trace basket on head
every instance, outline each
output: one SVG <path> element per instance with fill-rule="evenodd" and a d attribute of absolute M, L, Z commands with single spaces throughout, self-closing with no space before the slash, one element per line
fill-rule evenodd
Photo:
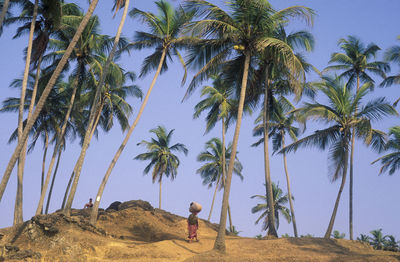
<path fill-rule="evenodd" d="M 189 212 L 197 212 L 197 213 L 201 211 L 202 209 L 202 208 L 201 204 L 200 204 L 196 202 L 192 202 L 190 205 Z"/>

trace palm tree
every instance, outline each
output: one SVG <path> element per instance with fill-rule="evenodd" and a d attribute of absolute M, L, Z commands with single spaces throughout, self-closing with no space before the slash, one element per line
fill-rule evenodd
<path fill-rule="evenodd" d="M 196 171 L 202 177 L 203 181 L 203 185 L 208 185 L 208 188 L 215 186 L 215 189 L 208 219 L 210 221 L 212 211 L 217 190 L 224 187 L 223 177 L 224 164 L 226 167 L 229 163 L 224 162 L 224 160 L 226 158 L 230 159 L 231 149 L 231 145 L 229 145 L 227 150 L 223 148 L 224 145 L 219 138 L 213 138 L 207 142 L 205 147 L 206 151 L 201 152 L 196 159 L 200 162 L 205 162 L 205 164 Z M 242 166 L 238 158 L 236 157 L 234 170 L 234 174 L 238 175 L 242 181 L 243 177 L 241 173 L 242 169 Z M 230 228 L 232 229 L 233 225 L 231 224 Z M 223 155 L 225 153 L 226 157 L 224 158 Z"/>
<path fill-rule="evenodd" d="M 389 48 L 385 51 L 384 56 L 385 61 L 389 61 L 395 63 L 400 64 L 400 45 L 396 45 L 398 46 L 393 46 Z M 400 72 L 399 74 L 387 77 L 385 79 L 381 84 L 381 86 L 390 86 L 394 84 L 400 84 Z M 397 104 L 400 100 L 400 98 L 398 98 L 395 102 L 394 104 L 397 105 Z M 396 39 L 400 40 L 400 34 Z"/>
<path fill-rule="evenodd" d="M 274 27 L 281 22 L 288 22 L 288 18 L 296 16 L 301 16 L 311 20 L 311 10 L 307 8 L 299 6 L 292 7 L 276 12 L 267 1 L 257 0 L 237 0 L 229 2 L 230 12 L 226 12 L 217 6 L 206 1 L 200 0 L 187 0 L 187 8 L 195 10 L 205 18 L 192 24 L 192 31 L 205 39 L 192 46 L 188 62 L 200 67 L 200 71 L 196 74 L 188 88 L 187 95 L 191 93 L 199 82 L 206 79 L 211 75 L 221 71 L 221 67 L 229 61 L 240 61 L 242 67 L 240 69 L 241 83 L 237 115 L 237 120 L 233 140 L 231 157 L 225 186 L 218 233 L 214 246 L 215 250 L 225 251 L 225 232 L 227 208 L 233 169 L 233 163 L 235 158 L 241 124 L 249 72 L 249 66 L 259 51 L 266 49 L 264 48 L 275 46 L 280 53 L 285 53 L 288 61 L 293 64 L 293 60 L 287 47 L 282 42 L 271 36 Z"/>
<path fill-rule="evenodd" d="M 374 80 L 367 73 L 373 73 L 385 79 L 385 73 L 390 69 L 387 63 L 378 61 L 369 61 L 373 58 L 375 58 L 377 51 L 381 49 L 376 44 L 370 43 L 366 48 L 364 45 L 356 36 L 348 36 L 348 40 L 343 38 L 339 40 L 339 46 L 345 53 L 332 53 L 329 63 L 336 63 L 336 65 L 328 66 L 324 71 L 335 70 L 345 71 L 340 74 L 340 77 L 348 79 L 348 85 L 351 86 L 356 82 L 356 92 L 358 92 L 360 88 L 360 80 L 364 83 L 370 82 L 374 84 Z M 353 240 L 353 178 L 354 158 L 355 130 L 353 129 L 352 133 L 350 159 L 349 190 L 349 232 L 350 240 Z"/>
<path fill-rule="evenodd" d="M 60 144 L 63 139 L 65 129 L 75 104 L 75 100 L 79 100 L 80 94 L 84 85 L 85 80 L 90 73 L 95 69 L 92 69 L 100 63 L 99 56 L 110 48 L 111 42 L 110 38 L 106 35 L 102 35 L 98 34 L 99 29 L 99 20 L 97 16 L 94 16 L 90 18 L 87 26 L 81 35 L 77 44 L 70 58 L 70 61 L 76 61 L 76 67 L 73 71 L 71 78 L 73 78 L 71 88 L 72 86 L 72 92 L 68 108 L 60 134 L 60 139 L 57 140 Z M 59 55 L 64 53 L 71 38 L 75 33 L 76 26 L 77 26 L 82 18 L 81 16 L 76 16 L 65 24 L 69 26 L 62 33 L 62 40 L 54 41 L 53 45 L 58 49 L 50 55 L 48 55 L 57 59 Z M 43 206 L 45 197 L 47 192 L 47 188 L 50 181 L 53 166 L 55 162 L 56 155 L 61 145 L 59 144 L 53 153 L 52 159 L 47 174 L 44 186 L 44 191 L 41 196 L 36 212 L 38 215 Z M 75 178 L 77 173 L 75 172 Z"/>
<path fill-rule="evenodd" d="M 138 145 L 143 145 L 147 148 L 148 152 L 137 155 L 134 159 L 137 160 L 149 160 L 150 162 L 144 170 L 144 174 L 148 174 L 152 168 L 152 179 L 153 183 L 158 182 L 159 184 L 159 209 L 161 209 L 161 199 L 162 181 L 163 175 L 170 177 L 172 181 L 176 178 L 177 174 L 177 169 L 180 163 L 179 158 L 172 152 L 182 152 L 186 155 L 188 154 L 188 150 L 184 144 L 178 143 L 170 146 L 172 136 L 174 129 L 168 132 L 165 127 L 159 126 L 157 128 L 149 130 L 151 131 L 149 132 L 155 134 L 157 138 L 153 138 L 149 141 L 142 140 Z"/>
<path fill-rule="evenodd" d="M 295 119 L 295 115 L 288 113 L 296 108 L 286 99 L 282 97 L 279 101 L 272 97 L 270 104 L 269 117 L 269 136 L 272 140 L 274 153 L 280 149 L 285 147 L 285 136 L 288 134 L 294 142 L 296 140 L 300 129 L 292 125 Z M 298 237 L 297 228 L 292 200 L 290 185 L 290 181 L 287 164 L 286 153 L 283 153 L 283 160 L 286 179 L 287 184 L 288 196 L 290 207 L 290 212 L 292 220 L 293 228 L 295 237 Z M 263 122 L 263 112 L 256 120 L 257 127 L 254 128 L 253 133 L 254 136 L 259 136 L 263 135 L 264 131 Z M 257 146 L 265 141 L 262 137 L 257 143 L 253 144 L 253 146 Z"/>
<path fill-rule="evenodd" d="M 278 230 L 279 226 L 279 214 L 282 214 L 286 221 L 289 223 L 291 222 L 291 218 L 289 209 L 285 206 L 288 201 L 288 194 L 283 195 L 283 192 L 281 188 L 272 181 L 273 195 L 273 200 L 275 216 L 275 225 Z M 262 230 L 266 231 L 270 225 L 268 213 L 269 213 L 269 203 L 266 195 L 254 195 L 250 198 L 257 198 L 262 200 L 263 204 L 258 204 L 251 209 L 251 212 L 254 214 L 259 212 L 263 212 L 260 216 L 256 221 L 255 224 L 258 224 L 261 220 L 263 221 Z"/>
<path fill-rule="evenodd" d="M 225 139 L 226 129 L 229 124 L 230 120 L 234 115 L 235 106 L 238 102 L 231 98 L 233 91 L 232 86 L 225 83 L 222 78 L 222 75 L 217 76 L 213 76 L 213 86 L 204 86 L 201 93 L 201 96 L 208 96 L 195 105 L 195 112 L 193 117 L 198 118 L 202 112 L 209 110 L 206 119 L 207 123 L 205 133 L 208 133 L 215 125 L 217 121 L 221 120 L 222 130 L 222 150 L 221 154 L 222 158 L 222 179 L 221 181 L 224 185 L 226 177 L 226 165 L 223 163 L 226 163 L 225 144 Z M 230 224 L 230 228 L 232 231 L 232 221 L 230 209 L 228 204 L 228 212 Z M 210 220 L 212 208 L 211 207 L 209 218 L 208 220 Z M 213 202 L 214 204 L 214 197 Z"/>
<path fill-rule="evenodd" d="M 364 234 L 360 234 L 359 238 L 358 236 L 357 239 L 357 240 L 361 242 L 370 244 L 370 237 Z"/>
<path fill-rule="evenodd" d="M 114 156 L 106 172 L 99 188 L 90 219 L 92 224 L 96 224 L 98 208 L 105 186 L 112 171 L 127 143 L 141 116 L 146 105 L 152 90 L 158 77 L 161 73 L 166 71 L 168 67 L 165 58 L 175 55 L 182 63 L 183 61 L 179 48 L 190 42 L 190 38 L 180 36 L 185 24 L 191 20 L 194 14 L 186 12 L 181 8 L 175 9 L 167 2 L 162 0 L 155 3 L 160 12 L 159 17 L 149 12 L 145 12 L 135 8 L 128 14 L 133 18 L 138 18 L 148 26 L 150 33 L 141 31 L 135 33 L 134 42 L 131 47 L 139 50 L 150 47 L 155 48 L 155 52 L 144 59 L 142 67 L 140 77 L 142 77 L 154 70 L 156 71 L 151 83 L 136 117 L 120 146 Z M 184 79 L 186 75 L 186 68 L 184 65 L 185 73 Z"/>
<path fill-rule="evenodd" d="M 48 98 L 39 116 L 33 126 L 30 133 L 33 137 L 33 141 L 29 147 L 28 152 L 32 151 L 39 137 L 43 137 L 44 145 L 41 185 L 41 192 L 43 192 L 44 177 L 45 169 L 45 162 L 47 150 L 50 141 L 50 137 L 53 136 L 52 141 L 56 140 L 59 132 L 61 123 L 64 118 L 65 114 L 64 106 L 67 102 L 68 98 L 60 92 L 61 88 L 65 84 L 59 81 L 56 85 L 56 88 L 52 89 Z M 46 83 L 51 75 L 51 72 L 41 71 L 43 72 L 37 85 L 35 76 L 31 74 L 28 83 L 28 87 L 25 100 L 25 110 L 28 110 L 31 106 L 34 94 L 38 97 L 40 96 Z M 10 112 L 18 110 L 20 102 L 20 98 L 8 98 L 3 103 L 3 107 L 0 111 L 5 112 Z M 11 87 L 20 87 L 22 83 L 23 79 L 16 79 L 11 83 Z M 70 123 L 67 127 L 66 133 L 68 134 L 74 131 Z M 11 136 L 10 141 L 17 139 L 17 130 Z M 36 85 L 40 88 L 35 92 Z M 24 120 L 25 125 L 27 120 Z"/>
<path fill-rule="evenodd" d="M 376 163 L 376 162 L 380 161 L 382 166 L 379 173 L 380 174 L 387 171 L 389 172 L 389 175 L 393 175 L 400 167 L 400 126 L 396 126 L 389 129 L 389 136 L 392 136 L 391 137 L 384 147 L 386 151 L 392 151 L 392 152 L 383 156 L 372 162 L 372 164 Z"/>
<path fill-rule="evenodd" d="M 0 188 L 0 202 L 10 177 L 11 173 L 28 137 L 30 131 L 34 123 L 38 117 L 50 92 L 57 80 L 61 73 L 79 38 L 94 10 L 97 5 L 98 0 L 91 1 L 87 12 L 78 27 L 75 34 L 63 56 L 57 65 L 42 94 L 33 113 L 32 118 L 28 120 L 23 132 L 21 139 L 18 143 L 9 161 L 1 181 Z"/>
<path fill-rule="evenodd" d="M 384 250 L 392 251 L 395 252 L 399 251 L 399 245 L 394 236 L 392 235 L 386 235 L 384 238 Z"/>
<path fill-rule="evenodd" d="M 114 16 L 120 7 L 124 6 L 124 10 L 116 35 L 113 42 L 113 46 L 104 67 L 104 71 L 96 88 L 96 94 L 91 108 L 90 113 L 88 124 L 86 130 L 83 143 L 79 157 L 75 165 L 74 170 L 72 175 L 75 175 L 71 190 L 64 211 L 65 215 L 70 215 L 71 209 L 78 183 L 86 152 L 90 142 L 94 128 L 95 116 L 96 112 L 99 111 L 100 101 L 100 96 L 103 85 L 108 74 L 109 69 L 110 65 L 114 58 L 116 51 L 117 47 L 121 49 L 121 42 L 125 42 L 120 40 L 122 29 L 126 19 L 127 11 L 129 7 L 129 0 L 115 0 L 113 10 L 116 9 Z M 97 207 L 92 211 L 97 213 Z"/>
<path fill-rule="evenodd" d="M 334 230 L 332 236 L 334 237 L 332 238 L 339 239 L 344 239 L 345 237 L 345 233 L 341 233 L 337 230 Z"/>
<path fill-rule="evenodd" d="M 319 89 L 328 98 L 328 104 L 312 103 L 307 103 L 301 108 L 294 111 L 298 114 L 299 121 L 304 121 L 310 118 L 330 124 L 326 129 L 314 131 L 315 133 L 301 139 L 281 150 L 281 152 L 295 151 L 301 146 L 305 147 L 314 146 L 323 150 L 329 147 L 330 175 L 332 181 L 342 178 L 339 190 L 329 224 L 324 238 L 330 238 L 332 231 L 341 195 L 345 184 L 347 171 L 351 137 L 351 130 L 354 128 L 358 137 L 362 139 L 368 145 L 377 148 L 382 146 L 384 134 L 378 130 L 372 129 L 371 124 L 372 120 L 379 120 L 384 116 L 397 113 L 393 107 L 383 98 L 378 98 L 368 102 L 365 106 L 361 107 L 362 98 L 367 94 L 370 84 L 363 84 L 357 94 L 352 95 L 349 89 L 348 85 L 344 85 L 339 78 L 334 78 L 324 77 Z"/>
<path fill-rule="evenodd" d="M 382 250 L 384 247 L 385 239 L 382 233 L 382 229 L 377 229 L 379 230 L 374 230 L 370 231 L 371 235 L 372 235 L 370 243 L 374 248 L 378 250 Z"/>

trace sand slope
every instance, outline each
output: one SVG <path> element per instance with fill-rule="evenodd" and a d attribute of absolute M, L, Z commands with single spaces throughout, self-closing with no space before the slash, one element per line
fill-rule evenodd
<path fill-rule="evenodd" d="M 59 213 L 34 217 L 20 226 L 0 229 L 0 261 L 140 261 L 202 261 L 331 261 L 374 261 L 379 262 L 400 261 L 400 253 L 373 250 L 370 246 L 356 241 L 314 238 L 286 238 L 271 240 L 261 240 L 231 236 L 227 236 L 226 241 L 227 251 L 225 255 L 212 251 L 216 233 L 217 225 L 201 220 L 199 232 L 200 242 L 188 243 L 185 239 L 187 234 L 185 218 L 151 207 L 149 203 L 140 200 L 122 203 L 114 210 L 100 212 L 97 226 L 93 227 L 88 222 L 88 210 L 73 210 L 73 216 L 67 217 Z"/>

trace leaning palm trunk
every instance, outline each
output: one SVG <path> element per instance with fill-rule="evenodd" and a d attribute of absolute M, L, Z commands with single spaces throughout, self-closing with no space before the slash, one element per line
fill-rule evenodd
<path fill-rule="evenodd" d="M 226 118 L 222 117 L 222 164 L 223 182 L 225 186 L 226 176 L 226 167 L 225 144 L 225 134 L 226 132 L 225 119 Z M 233 228 L 230 206 L 228 202 L 228 215 L 230 226 L 230 231 L 233 232 Z"/>
<path fill-rule="evenodd" d="M 288 194 L 291 215 L 294 233 L 294 237 L 298 237 L 297 227 L 295 217 L 294 209 L 293 204 L 291 191 L 290 186 L 290 182 L 288 170 L 287 165 L 286 153 L 284 151 L 283 156 L 284 166 L 287 184 Z M 285 145 L 284 134 L 282 134 L 282 148 L 285 148 Z"/>
<path fill-rule="evenodd" d="M 272 187 L 272 183 L 270 173 L 269 150 L 268 144 L 269 140 L 268 136 L 269 124 L 269 114 L 268 109 L 269 105 L 268 100 L 269 83 L 268 74 L 268 66 L 266 70 L 265 88 L 264 101 L 263 118 L 263 122 L 264 150 L 264 162 L 265 174 L 266 192 L 268 207 L 268 236 L 278 237 L 275 227 L 275 214 L 273 196 Z"/>
<path fill-rule="evenodd" d="M 125 3 L 123 16 L 122 16 L 113 45 L 112 49 L 108 57 L 104 67 L 103 73 L 98 84 L 95 96 L 89 117 L 89 121 L 85 135 L 80 155 L 74 169 L 75 176 L 68 198 L 66 205 L 64 209 L 64 213 L 69 216 L 72 207 L 72 203 L 75 195 L 80 175 L 87 149 L 89 145 L 91 139 L 91 135 L 95 118 L 95 114 L 99 106 L 101 91 L 109 70 L 110 65 L 113 60 L 119 41 L 123 26 L 126 18 L 127 10 L 129 6 L 129 0 L 126 0 Z"/>
<path fill-rule="evenodd" d="M 226 248 L 225 243 L 225 236 L 226 220 L 228 205 L 230 189 L 236 154 L 242 118 L 245 96 L 246 92 L 248 75 L 250 60 L 250 55 L 249 51 L 245 50 L 245 58 L 243 75 L 242 79 L 240 96 L 237 116 L 237 120 L 234 134 L 232 148 L 228 170 L 226 178 L 226 183 L 224 189 L 223 199 L 220 217 L 220 221 L 217 236 L 214 245 L 214 249 L 220 251 L 225 252 Z"/>
<path fill-rule="evenodd" d="M 0 15 L 0 31 L 2 28 L 4 19 L 8 9 L 9 4 L 9 0 L 4 0 L 2 11 Z"/>
<path fill-rule="evenodd" d="M 343 172 L 341 184 L 339 190 L 331 218 L 326 232 L 324 236 L 324 238 L 328 239 L 331 236 L 335 219 L 338 207 L 340 200 L 341 194 L 343 190 L 345 184 L 346 178 L 347 169 L 348 163 L 348 149 L 346 149 L 345 154 L 344 161 L 345 161 L 343 169 Z"/>
<path fill-rule="evenodd" d="M 52 180 L 50 185 L 49 192 L 47 199 L 46 207 L 45 212 L 45 214 L 48 214 L 49 207 L 51 199 L 53 189 L 56 177 L 56 176 L 58 169 L 61 156 L 62 149 L 62 145 L 59 149 L 58 154 L 56 166 L 53 175 Z"/>
<path fill-rule="evenodd" d="M 98 209 L 103 192 L 106 184 L 116 163 L 125 147 L 129 139 L 141 116 L 146 105 L 152 90 L 159 75 L 166 55 L 167 49 L 164 49 L 162 53 L 158 67 L 153 79 L 144 99 L 140 108 L 137 116 L 130 128 L 127 134 L 119 148 L 113 158 L 100 185 L 94 204 L 91 215 L 90 220 L 91 224 L 95 225 L 97 221 Z M 127 1 L 126 4 L 127 5 L 129 1 Z"/>
<path fill-rule="evenodd" d="M 56 156 L 61 146 L 65 133 L 66 128 L 72 111 L 75 100 L 77 89 L 78 89 L 79 81 L 80 70 L 78 70 L 76 78 L 73 84 L 73 88 L 66 115 L 65 116 L 62 128 L 56 143 L 51 160 L 47 173 L 43 187 L 38 205 L 36 212 L 36 216 L 37 215 L 41 213 L 43 209 L 44 201 L 47 191 L 47 188 L 50 181 L 52 170 L 55 162 Z M 77 68 L 81 68 L 80 64 Z"/>
<path fill-rule="evenodd" d="M 28 120 L 23 132 L 22 136 L 10 159 L 3 176 L 0 186 L 0 203 L 15 164 L 16 163 L 24 144 L 28 137 L 30 131 L 33 125 L 37 119 L 50 92 L 54 86 L 56 82 L 72 52 L 77 42 L 88 22 L 96 6 L 97 6 L 98 0 L 92 0 L 88 10 L 81 22 L 74 36 L 52 75 L 45 88 L 36 106 L 36 108 L 31 119 Z"/>
<path fill-rule="evenodd" d="M 208 221 L 210 221 L 211 216 L 213 209 L 214 204 L 216 195 L 219 185 L 219 183 L 221 176 L 218 176 L 218 178 L 216 184 L 215 190 L 213 196 L 212 202 L 209 215 L 208 217 Z"/>
<path fill-rule="evenodd" d="M 33 43 L 33 39 L 38 7 L 38 0 L 35 0 L 35 2 L 32 19 L 30 27 L 30 31 L 26 58 L 24 74 L 23 78 L 21 94 L 20 101 L 18 119 L 18 143 L 20 143 L 22 139 L 23 127 L 23 112 L 24 108 L 27 85 L 31 60 L 31 56 Z M 22 150 L 20 153 L 18 163 L 18 172 L 17 192 L 15 204 L 14 217 L 14 225 L 18 224 L 23 222 L 23 212 L 22 208 L 23 196 L 23 176 L 25 159 L 27 143 L 28 142 L 24 141 Z"/>
<path fill-rule="evenodd" d="M 70 188 L 71 185 L 74 177 L 75 172 L 75 168 L 73 172 L 72 172 L 69 180 L 64 194 L 63 201 L 61 207 L 61 209 L 64 209 L 65 205 L 68 195 Z"/>
<path fill-rule="evenodd" d="M 353 240 L 353 175 L 354 159 L 354 155 L 355 135 L 355 130 L 354 127 L 352 131 L 351 144 L 350 162 L 349 179 L 349 236 L 350 240 Z M 357 89 L 356 94 L 358 94 L 360 82 L 359 74 L 357 72 Z M 354 115 L 355 114 L 357 114 L 357 109 L 356 107 Z"/>

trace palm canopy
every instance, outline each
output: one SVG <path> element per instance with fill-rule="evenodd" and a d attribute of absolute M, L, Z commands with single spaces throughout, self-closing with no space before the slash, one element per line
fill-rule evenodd
<path fill-rule="evenodd" d="M 287 194 L 283 195 L 283 191 L 278 185 L 273 182 L 272 183 L 273 199 L 275 215 L 275 220 L 276 228 L 279 228 L 279 214 L 282 214 L 288 223 L 292 222 L 289 209 L 285 206 L 289 200 Z M 268 210 L 269 210 L 267 198 L 265 195 L 254 195 L 250 198 L 257 198 L 263 201 L 264 203 L 258 204 L 251 209 L 251 212 L 254 214 L 259 212 L 263 212 L 260 216 L 256 221 L 255 224 L 258 224 L 263 219 L 263 224 L 262 228 L 265 232 L 267 230 L 269 225 L 268 220 Z M 293 197 L 292 195 L 292 199 L 294 199 Z"/>
<path fill-rule="evenodd" d="M 276 152 L 282 147 L 283 138 L 287 133 L 293 141 L 296 141 L 300 130 L 299 128 L 293 125 L 296 119 L 294 114 L 290 112 L 296 109 L 293 104 L 284 97 L 277 99 L 274 96 L 270 104 L 269 102 L 270 110 L 268 111 L 269 115 L 269 138 L 271 138 L 273 146 L 273 151 Z M 255 119 L 256 126 L 253 130 L 253 136 L 262 136 L 264 131 L 262 121 L 263 123 L 263 116 L 262 111 L 259 116 Z M 264 142 L 263 136 L 261 139 L 251 146 L 257 146 Z"/>
<path fill-rule="evenodd" d="M 389 140 L 385 145 L 385 151 L 392 151 L 392 152 L 383 156 L 372 162 L 372 164 L 376 163 L 376 162 L 380 161 L 382 166 L 379 173 L 380 174 L 385 172 L 388 171 L 389 175 L 393 175 L 399 168 L 400 170 L 400 126 L 396 126 L 391 128 L 390 127 L 389 134 L 390 138 Z"/>
<path fill-rule="evenodd" d="M 29 151 L 33 149 L 38 138 L 46 133 L 50 136 L 53 135 L 57 138 L 65 115 L 68 101 L 68 97 L 64 96 L 65 93 L 61 91 L 66 84 L 59 79 L 54 89 L 50 93 L 38 118 L 34 124 L 30 133 L 33 137 L 32 143 L 29 148 Z M 6 98 L 2 103 L 3 107 L 0 110 L 0 112 L 17 112 L 20 104 L 20 98 Z M 35 76 L 30 73 L 28 80 L 28 85 L 25 100 L 24 110 L 28 110 L 32 98 L 33 88 L 35 81 Z M 53 72 L 42 71 L 38 86 L 38 90 L 35 101 L 38 101 L 43 89 L 52 73 Z M 76 134 L 76 128 L 73 122 L 69 122 L 66 131 L 67 137 L 75 138 Z M 14 88 L 20 88 L 22 84 L 22 79 L 15 79 L 10 86 Z M 17 128 L 11 135 L 9 142 L 13 141 L 17 139 Z M 75 117 L 80 117 L 76 114 L 74 114 Z M 26 125 L 26 119 L 23 124 Z"/>
<path fill-rule="evenodd" d="M 333 172 L 331 173 L 333 181 L 342 176 L 344 169 L 344 165 L 347 160 L 346 155 L 349 149 L 351 133 L 351 129 L 355 128 L 356 137 L 360 138 L 367 144 L 378 150 L 382 148 L 384 143 L 384 133 L 372 128 L 371 122 L 382 119 L 382 117 L 389 115 L 397 114 L 394 108 L 383 98 L 377 98 L 361 106 L 362 99 L 365 97 L 371 84 L 369 83 L 362 85 L 358 93 L 354 95 L 351 93 L 347 84 L 343 84 L 339 78 L 324 77 L 322 82 L 318 84 L 321 92 L 326 96 L 328 100 L 327 104 L 322 104 L 315 101 L 314 103 L 307 103 L 301 108 L 294 111 L 297 115 L 300 121 L 304 122 L 309 119 L 325 123 L 328 127 L 324 129 L 315 131 L 314 133 L 295 142 L 280 151 L 285 152 L 295 151 L 300 147 L 307 147 L 312 146 L 323 150 L 327 147 L 330 147 L 329 158 Z"/>
<path fill-rule="evenodd" d="M 156 15 L 150 12 L 145 12 L 136 8 L 135 8 L 128 13 L 133 18 L 137 18 L 148 27 L 148 32 L 140 31 L 136 31 L 134 37 L 134 42 L 128 47 L 140 50 L 147 48 L 155 48 L 155 51 L 144 59 L 139 77 L 143 77 L 153 70 L 157 69 L 162 52 L 166 51 L 166 56 L 168 59 L 164 60 L 160 74 L 168 70 L 168 65 L 167 60 L 172 61 L 172 57 L 176 56 L 183 66 L 185 71 L 183 81 L 185 81 L 186 75 L 186 67 L 182 56 L 178 49 L 184 48 L 188 44 L 192 42 L 192 38 L 182 36 L 182 31 L 185 24 L 192 20 L 194 13 L 192 12 L 185 12 L 181 6 L 174 10 L 171 4 L 166 1 L 162 0 L 155 2 L 160 15 Z"/>
<path fill-rule="evenodd" d="M 385 51 L 384 55 L 384 59 L 389 62 L 392 62 L 397 64 L 400 65 L 400 45 L 396 45 L 391 47 Z M 380 85 L 385 87 L 390 86 L 394 84 L 400 84 L 400 72 L 399 74 L 391 76 L 386 77 L 384 81 Z M 400 101 L 400 98 L 396 100 L 395 105 Z M 400 34 L 396 39 L 400 40 Z"/>
<path fill-rule="evenodd" d="M 193 116 L 194 118 L 198 118 L 203 111 L 209 110 L 206 117 L 206 129 L 205 133 L 207 133 L 214 127 L 218 120 L 223 119 L 227 122 L 224 123 L 228 126 L 231 119 L 235 114 L 233 112 L 235 108 L 235 104 L 237 104 L 237 100 L 232 98 L 233 92 L 233 87 L 224 82 L 221 75 L 217 76 L 212 76 L 213 82 L 212 86 L 204 86 L 201 92 L 201 96 L 205 98 L 195 105 L 195 112 Z"/>
<path fill-rule="evenodd" d="M 359 78 L 364 83 L 370 82 L 374 84 L 374 80 L 367 73 L 372 73 L 383 78 L 387 76 L 384 74 L 390 70 L 389 66 L 386 62 L 376 61 L 369 61 L 373 58 L 375 58 L 376 54 L 380 49 L 376 44 L 371 43 L 366 46 L 355 36 L 348 36 L 347 39 L 342 38 L 337 42 L 344 53 L 336 52 L 332 54 L 329 63 L 336 63 L 336 65 L 329 66 L 323 71 L 338 70 L 343 71 L 339 76 L 349 80 L 348 81 L 349 87 L 353 86 Z"/>
<path fill-rule="evenodd" d="M 66 26 L 63 22 L 71 17 L 79 16 L 81 14 L 78 6 L 72 3 L 63 3 L 63 1 L 57 0 L 40 0 L 38 7 L 38 13 L 35 25 L 35 38 L 33 41 L 33 49 L 31 63 L 37 63 L 40 57 L 45 54 L 50 37 L 58 38 L 60 33 Z M 25 34 L 29 33 L 33 13 L 34 5 L 31 1 L 23 0 L 14 2 L 21 7 L 21 11 L 19 15 L 14 17 L 10 17 L 6 19 L 4 24 L 8 25 L 17 23 L 22 25 L 18 27 L 14 37 L 15 38 L 19 37 Z"/>
<path fill-rule="evenodd" d="M 197 170 L 196 173 L 200 174 L 203 180 L 203 185 L 208 185 L 209 189 L 215 184 L 221 188 L 223 188 L 222 173 L 222 156 L 223 152 L 222 148 L 223 146 L 221 140 L 218 138 L 213 138 L 207 142 L 205 146 L 206 150 L 202 152 L 197 156 L 197 160 L 205 164 Z M 242 165 L 236 155 L 233 173 L 237 175 L 243 181 L 242 169 L 243 169 Z M 227 159 L 225 166 L 229 166 L 229 161 L 231 154 L 231 145 L 230 143 L 225 151 L 225 159 Z"/>
<path fill-rule="evenodd" d="M 99 109 L 101 112 L 100 125 L 105 131 L 109 131 L 113 126 L 115 118 L 120 125 L 122 130 L 125 131 L 129 126 L 128 118 L 132 113 L 132 106 L 125 100 L 130 96 L 142 99 L 143 95 L 141 90 L 137 85 L 132 83 L 136 80 L 136 74 L 133 72 L 125 72 L 121 66 L 115 62 L 111 62 L 109 67 L 108 74 L 103 85 L 99 103 L 100 105 Z M 100 80 L 107 57 L 108 56 L 101 56 L 101 64 L 93 70 L 94 72 L 91 77 L 87 82 L 88 88 L 86 88 L 88 91 L 82 95 L 80 103 L 87 107 L 93 104 L 94 97 L 95 99 L 96 87 Z"/>
<path fill-rule="evenodd" d="M 268 48 L 273 48 L 284 57 L 286 65 L 292 69 L 296 68 L 297 62 L 289 45 L 280 39 L 276 38 L 274 34 L 277 26 L 288 23 L 289 18 L 296 17 L 303 18 L 309 22 L 312 23 L 313 12 L 311 9 L 301 6 L 294 6 L 279 11 L 275 11 L 267 0 L 237 0 L 228 2 L 229 12 L 227 12 L 215 5 L 209 2 L 201 0 L 190 0 L 185 2 L 187 9 L 196 11 L 197 15 L 204 19 L 190 23 L 189 28 L 193 35 L 203 38 L 190 46 L 187 63 L 199 70 L 191 82 L 186 93 L 186 97 L 191 94 L 196 86 L 202 81 L 206 80 L 209 76 L 221 71 L 221 68 L 230 63 L 238 63 L 243 67 L 246 55 L 251 57 Z M 235 74 L 242 75 L 235 71 Z"/>
<path fill-rule="evenodd" d="M 172 152 L 181 152 L 186 155 L 188 154 L 188 150 L 184 144 L 178 143 L 170 146 L 172 136 L 174 129 L 168 132 L 165 127 L 159 126 L 156 128 L 149 131 L 156 135 L 156 139 L 152 137 L 151 141 L 146 141 L 144 140 L 137 144 L 139 145 L 143 145 L 147 148 L 148 152 L 137 155 L 134 159 L 137 160 L 148 160 L 151 162 L 144 168 L 144 174 L 148 174 L 153 167 L 152 178 L 154 184 L 156 181 L 161 182 L 162 178 L 164 174 L 172 180 L 176 177 L 177 173 L 177 169 L 180 163 L 179 158 Z"/>

